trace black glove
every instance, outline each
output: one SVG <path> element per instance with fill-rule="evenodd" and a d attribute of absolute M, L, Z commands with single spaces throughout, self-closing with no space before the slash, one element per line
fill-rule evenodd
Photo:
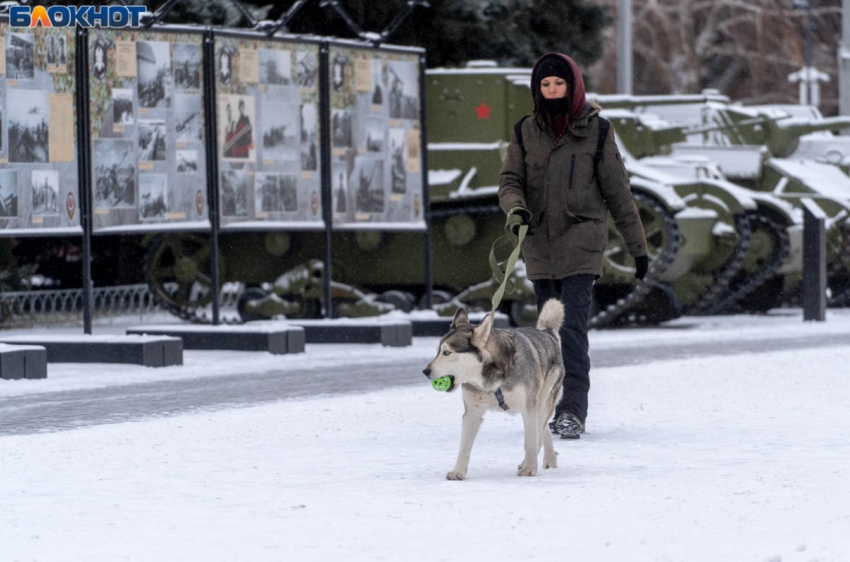
<path fill-rule="evenodd" d="M 526 225 L 530 227 L 527 230 L 526 235 L 531 235 L 531 213 L 527 209 L 523 208 L 518 208 L 511 211 L 510 215 L 518 216 L 522 222 L 512 226 L 512 230 L 515 235 L 518 235 L 519 227 L 522 225 Z"/>
<path fill-rule="evenodd" d="M 647 273 L 649 265 L 649 257 L 645 255 L 644 256 L 636 257 L 635 260 L 636 271 L 635 272 L 635 278 L 639 280 L 643 280 Z"/>

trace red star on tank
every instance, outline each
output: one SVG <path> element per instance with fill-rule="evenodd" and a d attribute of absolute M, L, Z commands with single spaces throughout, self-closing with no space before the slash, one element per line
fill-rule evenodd
<path fill-rule="evenodd" d="M 482 102 L 479 106 L 475 108 L 476 113 L 479 120 L 484 119 L 489 119 L 492 108 Z"/>

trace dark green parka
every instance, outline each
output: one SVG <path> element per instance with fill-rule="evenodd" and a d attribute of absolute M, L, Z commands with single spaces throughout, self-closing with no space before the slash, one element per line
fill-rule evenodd
<path fill-rule="evenodd" d="M 604 155 L 598 166 L 598 178 L 594 172 L 593 158 L 596 151 L 599 127 L 599 105 L 585 102 L 583 81 L 578 67 L 568 56 L 551 54 L 546 56 L 562 56 L 570 63 L 574 79 L 569 93 L 573 104 L 567 119 L 568 129 L 553 148 L 556 138 L 552 127 L 545 125 L 539 114 L 542 109 L 539 80 L 532 79 L 532 96 L 535 101 L 535 116 L 525 119 L 522 125 L 524 153 L 513 134 L 501 171 L 498 195 L 501 208 L 507 213 L 514 207 L 523 207 L 530 210 L 533 235 L 525 237 L 522 249 L 528 279 L 559 279 L 578 274 L 602 275 L 603 252 L 608 242 L 607 211 L 611 212 L 618 230 L 625 240 L 629 253 L 634 257 L 647 255 L 645 235 L 631 192 L 629 180 L 615 141 L 613 131 L 609 131 L 604 147 Z"/>

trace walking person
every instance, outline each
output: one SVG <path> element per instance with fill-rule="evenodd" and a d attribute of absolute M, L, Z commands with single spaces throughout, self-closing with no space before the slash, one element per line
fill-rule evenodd
<path fill-rule="evenodd" d="M 550 53 L 539 58 L 532 70 L 531 85 L 534 113 L 516 124 L 500 175 L 498 195 L 501 208 L 509 215 L 517 215 L 529 229 L 522 246 L 527 276 L 533 282 L 538 311 L 549 298 L 559 298 L 565 307 L 565 319 L 560 333 L 565 372 L 563 393 L 550 427 L 564 439 L 576 439 L 584 432 L 588 406 L 590 360 L 587 335 L 593 285 L 603 272 L 603 253 L 608 241 L 607 211 L 611 214 L 636 267 L 635 277 L 642 280 L 647 273 L 649 262 L 644 231 L 630 188 L 629 180 L 614 138 L 598 115 L 601 107 L 586 101 L 582 75 L 575 61 L 564 54 Z"/>

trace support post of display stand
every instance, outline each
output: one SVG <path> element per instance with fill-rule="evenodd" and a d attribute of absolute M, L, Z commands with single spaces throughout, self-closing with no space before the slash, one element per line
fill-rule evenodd
<path fill-rule="evenodd" d="M 215 48 L 214 35 L 211 29 L 207 28 L 203 35 L 204 94 L 205 128 L 207 152 L 207 208 L 210 224 L 210 274 L 212 298 L 212 325 L 219 325 L 220 321 L 219 258 L 219 236 L 218 177 L 217 126 L 215 77 Z"/>
<path fill-rule="evenodd" d="M 427 60 L 427 55 L 423 52 L 420 56 L 420 106 L 421 158 L 423 218 L 425 222 L 424 245 L 424 255 L 425 291 L 424 308 L 428 309 L 432 307 L 433 273 L 432 268 L 431 225 L 431 218 L 429 194 L 428 165 L 427 134 L 426 82 L 427 78 L 426 74 Z"/>
<path fill-rule="evenodd" d="M 324 133 L 321 144 L 321 192 L 322 214 L 325 225 L 325 244 L 323 278 L 323 292 L 325 305 L 323 313 L 326 318 L 335 318 L 335 313 L 332 292 L 331 279 L 332 275 L 331 262 L 331 242 L 333 225 L 331 177 L 331 147 L 330 104 L 329 45 L 326 41 L 320 44 L 320 89 L 319 111 L 320 119 L 320 130 Z"/>
<path fill-rule="evenodd" d="M 827 271 L 826 236 L 826 223 L 827 217 L 823 210 L 810 198 L 802 198 L 801 202 L 803 209 L 804 220 L 803 243 L 803 270 L 802 303 L 804 321 L 825 321 L 826 307 Z"/>
<path fill-rule="evenodd" d="M 77 149 L 78 183 L 80 222 L 82 230 L 82 299 L 84 334 L 92 334 L 93 298 L 93 284 L 91 269 L 92 206 L 89 153 L 89 126 L 88 63 L 88 31 L 84 28 L 76 28 L 76 69 Z"/>

